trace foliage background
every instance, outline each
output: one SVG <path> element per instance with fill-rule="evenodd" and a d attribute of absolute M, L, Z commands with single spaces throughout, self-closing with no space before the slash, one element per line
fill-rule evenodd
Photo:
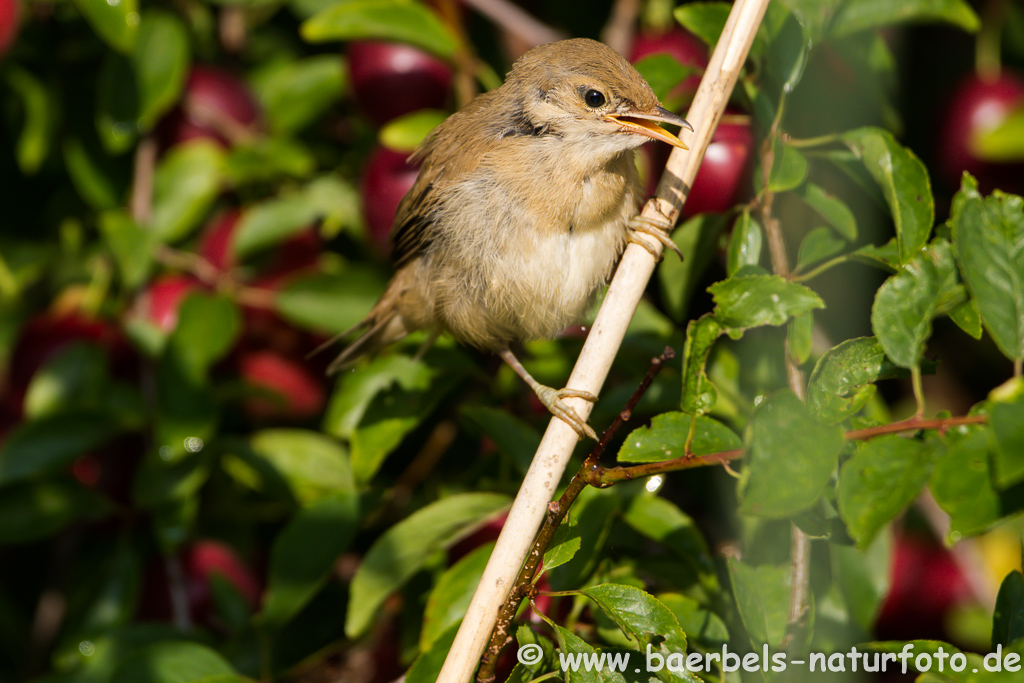
<path fill-rule="evenodd" d="M 0 70 L 0 679 L 61 681 L 348 680 L 432 680 L 547 417 L 508 367 L 444 341 L 416 361 L 417 338 L 335 379 L 322 376 L 328 357 L 305 354 L 367 312 L 390 274 L 384 251 L 366 224 L 359 190 L 379 139 L 406 152 L 444 112 L 412 116 L 379 128 L 360 110 L 341 42 L 385 38 L 412 44 L 449 63 L 458 88 L 494 86 L 509 65 L 505 27 L 451 1 L 428 5 L 405 0 L 67 1 L 22 3 L 20 28 Z M 937 171 L 951 138 L 940 128 L 955 84 L 973 71 L 1024 67 L 1024 12 L 1014 3 L 947 0 L 788 2 L 773 3 L 735 96 L 735 117 L 754 132 L 745 187 L 732 210 L 693 217 L 675 235 L 688 259 L 661 263 L 590 421 L 600 432 L 623 407 L 654 356 L 670 345 L 678 358 L 660 373 L 605 457 L 609 464 L 665 461 L 691 444 L 697 454 L 744 449 L 738 482 L 724 467 L 704 467 L 582 493 L 549 559 L 539 588 L 588 593 L 538 597 L 515 637 L 543 645 L 545 660 L 530 668 L 501 659 L 498 675 L 527 681 L 553 669 L 553 650 L 672 648 L 835 652 L 866 641 L 941 639 L 972 653 L 1018 643 L 1022 594 L 1018 524 L 1024 451 L 1021 363 L 1024 272 L 1021 205 L 983 176 L 981 191 Z M 259 103 L 260 121 L 222 140 L 166 138 L 192 64 L 216 65 L 242 77 Z M 727 5 L 650 1 L 639 14 L 643 30 L 678 22 L 713 43 Z M 535 1 L 526 9 L 567 35 L 598 37 L 612 3 Z M 1002 164 L 1001 189 L 1021 192 L 1021 107 L 977 144 Z M 564 383 L 581 343 L 576 333 L 527 345 L 528 367 L 542 382 Z M 789 616 L 792 529 L 810 537 L 807 613 L 799 620 Z M 640 66 L 665 98 L 688 70 L 656 58 Z M 214 261 L 208 237 L 224 219 L 236 226 Z M 793 267 L 780 272 L 772 235 L 782 235 Z M 808 404 L 796 398 L 786 365 L 801 370 Z M 645 607 L 626 628 L 622 610 L 632 601 Z M 898 422 L 919 410 L 943 423 Z"/>

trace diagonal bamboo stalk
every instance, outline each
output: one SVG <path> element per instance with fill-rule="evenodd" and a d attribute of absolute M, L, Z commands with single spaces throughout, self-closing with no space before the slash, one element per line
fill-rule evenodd
<path fill-rule="evenodd" d="M 552 418 L 539 446 L 439 676 L 438 683 L 466 683 L 474 673 L 495 624 L 497 614 L 517 576 L 578 439 L 575 431 L 564 421 Z M 645 205 L 642 215 L 648 219 L 676 221 L 718 121 L 722 115 L 765 11 L 769 0 L 736 0 L 687 116 L 695 131 L 686 141 L 691 150 L 673 150 L 655 197 Z M 625 251 L 567 386 L 597 394 L 601 389 L 632 316 L 658 260 L 644 247 L 630 243 Z M 568 399 L 582 418 L 587 419 L 592 405 L 579 399 Z M 663 246 L 653 239 L 648 240 L 657 255 Z"/>

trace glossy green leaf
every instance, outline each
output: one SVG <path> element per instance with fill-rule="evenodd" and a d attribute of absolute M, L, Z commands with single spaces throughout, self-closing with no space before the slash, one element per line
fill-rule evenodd
<path fill-rule="evenodd" d="M 860 444 L 852 457 L 844 463 L 840 473 L 838 492 L 839 511 L 850 534 L 862 549 L 870 544 L 880 529 L 897 515 L 919 495 L 922 488 L 928 480 L 933 462 L 942 452 L 937 443 L 928 443 L 896 435 L 885 435 Z"/>
<path fill-rule="evenodd" d="M 384 146 L 395 151 L 412 153 L 432 130 L 447 118 L 448 112 L 439 110 L 425 109 L 398 117 L 385 124 L 378 134 L 379 142 Z"/>
<path fill-rule="evenodd" d="M 789 320 L 787 332 L 787 346 L 789 355 L 797 365 L 802 365 L 809 360 L 813 347 L 814 319 L 813 311 L 800 315 Z"/>
<path fill-rule="evenodd" d="M 856 239 L 858 233 L 855 217 L 847 204 L 837 197 L 829 193 L 822 187 L 812 182 L 807 182 L 797 192 L 798 196 L 821 217 L 842 237 L 847 240 L 852 241 Z"/>
<path fill-rule="evenodd" d="M 982 322 L 977 304 L 972 298 L 961 303 L 950 310 L 948 314 L 951 320 L 962 330 L 973 338 L 977 340 L 981 339 L 983 332 Z"/>
<path fill-rule="evenodd" d="M 343 374 L 335 388 L 325 416 L 323 430 L 340 438 L 351 439 L 363 418 L 371 402 L 379 394 L 397 384 L 406 391 L 420 391 L 429 387 L 431 373 L 426 365 L 405 355 L 394 354 L 380 356 Z"/>
<path fill-rule="evenodd" d="M 1012 163 L 1024 159 L 1024 111 L 1017 109 L 1007 113 L 1004 118 L 990 126 L 980 125 L 972 130 L 967 144 L 974 155 L 983 160 L 996 163 Z"/>
<path fill-rule="evenodd" d="M 113 506 L 106 498 L 92 490 L 84 488 L 71 478 L 52 478 L 39 481 L 26 481 L 0 486 L 0 544 L 6 545 L 27 542 L 48 537 L 72 523 L 103 518 L 113 511 Z"/>
<path fill-rule="evenodd" d="M 752 218 L 749 211 L 743 211 L 734 224 L 728 243 L 726 272 L 731 277 L 744 266 L 757 265 L 760 261 L 763 239 L 761 227 L 757 221 Z"/>
<path fill-rule="evenodd" d="M 967 175 L 960 192 L 955 196 L 951 219 L 954 249 L 962 277 L 978 308 L 985 327 L 1003 354 L 1012 359 L 1024 359 L 1024 248 L 1024 201 L 1019 197 L 997 193 L 984 198 L 977 192 L 977 183 Z"/>
<path fill-rule="evenodd" d="M 303 608 L 328 579 L 339 556 L 347 550 L 359 527 L 359 510 L 358 497 L 352 475 L 348 472 L 347 481 L 334 492 L 321 496 L 298 511 L 276 537 L 272 547 L 262 617 L 263 623 L 271 627 L 280 627 Z"/>
<path fill-rule="evenodd" d="M 882 246 L 866 245 L 850 253 L 851 257 L 861 262 L 890 273 L 895 273 L 899 267 L 899 255 L 895 237 Z"/>
<path fill-rule="evenodd" d="M 954 541 L 963 536 L 976 535 L 986 530 L 1001 518 L 1001 506 L 998 492 L 994 489 L 990 463 L 988 440 L 984 429 L 960 427 L 949 434 L 947 451 L 935 462 L 929 484 L 930 489 L 937 503 L 951 518 L 950 533 Z"/>
<path fill-rule="evenodd" d="M 549 571 L 572 560 L 581 547 L 582 541 L 575 517 L 566 516 L 555 532 L 548 547 L 543 554 L 542 566 L 544 571 Z"/>
<path fill-rule="evenodd" d="M 900 264 L 907 264 L 927 242 L 934 223 L 934 203 L 927 169 L 913 152 L 899 144 L 890 132 L 877 128 L 865 127 L 844 133 L 841 138 L 847 146 L 863 163 L 865 168 L 878 185 L 889 207 L 895 226 Z"/>
<path fill-rule="evenodd" d="M 584 584 L 592 573 L 601 557 L 613 525 L 621 515 L 621 499 L 608 489 L 586 488 L 580 495 L 568 513 L 576 518 L 578 534 L 580 538 L 580 551 L 575 554 L 571 560 L 555 568 L 547 574 L 553 590 L 570 590 Z"/>
<path fill-rule="evenodd" d="M 419 510 L 389 529 L 377 539 L 366 554 L 350 586 L 350 599 L 347 610 L 345 630 L 349 637 L 357 637 L 368 628 L 378 608 L 387 596 L 399 588 L 437 551 L 445 549 L 471 533 L 508 507 L 508 496 L 490 493 L 451 494 Z"/>
<path fill-rule="evenodd" d="M 154 236 L 152 232 L 142 229 L 123 209 L 100 213 L 98 226 L 117 263 L 124 285 L 129 288 L 136 288 L 142 284 L 151 270 L 153 263 Z"/>
<path fill-rule="evenodd" d="M 893 364 L 888 358 L 878 340 L 873 337 L 862 337 L 846 341 L 829 350 L 818 360 L 808 382 L 807 403 L 820 419 L 833 424 L 844 420 L 858 412 L 873 397 L 876 388 L 873 382 L 907 375 L 906 371 Z"/>
<path fill-rule="evenodd" d="M 162 241 L 174 242 L 188 236 L 206 216 L 221 188 L 224 166 L 224 153 L 216 142 L 201 139 L 177 145 L 164 156 L 157 167 L 154 182 L 153 209 L 151 227 Z"/>
<path fill-rule="evenodd" d="M 232 666 L 215 650 L 202 644 L 185 641 L 163 641 L 140 647 L 125 656 L 111 678 L 111 683 L 226 683 L 233 680 L 241 683 L 246 680 L 235 672 Z"/>
<path fill-rule="evenodd" d="M 103 405 L 103 398 L 110 385 L 108 358 L 105 351 L 96 345 L 85 342 L 75 342 L 62 349 L 34 374 L 25 392 L 22 408 L 26 420 L 32 420 L 61 413 L 84 411 L 100 411 Z"/>
<path fill-rule="evenodd" d="M 927 249 L 918 253 L 906 263 L 878 289 L 872 309 L 871 320 L 873 331 L 890 359 L 902 367 L 911 368 L 920 363 L 926 343 L 932 332 L 931 320 L 938 314 L 943 300 L 958 283 L 957 270 L 949 244 L 943 241 L 937 241 Z"/>
<path fill-rule="evenodd" d="M 317 170 L 317 161 L 311 149 L 301 140 L 276 136 L 258 138 L 245 144 L 232 147 L 226 154 L 223 173 L 225 182 L 233 186 L 257 185 L 267 183 L 280 183 L 291 180 L 302 180 L 310 178 Z"/>
<path fill-rule="evenodd" d="M 818 421 L 807 406 L 787 389 L 776 393 L 762 402 L 752 416 L 746 439 L 746 464 L 740 479 L 740 512 L 764 517 L 779 518 L 790 516 L 808 508 L 818 500 L 834 469 L 844 442 L 842 430 Z"/>
<path fill-rule="evenodd" d="M 23 174 L 32 175 L 38 171 L 49 154 L 58 122 L 59 106 L 55 95 L 35 75 L 11 63 L 6 63 L 2 78 L 10 88 L 20 99 L 22 128 L 16 140 L 15 157 Z"/>
<path fill-rule="evenodd" d="M 755 567 L 736 559 L 728 558 L 728 568 L 736 604 L 752 646 L 757 650 L 766 644 L 773 648 L 780 644 L 785 634 L 788 616 L 789 584 L 786 568 L 767 565 Z"/>
<path fill-rule="evenodd" d="M 665 102 L 670 98 L 672 91 L 697 70 L 694 65 L 684 64 L 670 54 L 664 53 L 654 53 L 646 56 L 637 61 L 634 65 L 637 70 L 651 86 L 659 101 Z"/>
<path fill-rule="evenodd" d="M 712 346 L 722 332 L 722 328 L 716 318 L 709 314 L 688 323 L 684 348 L 682 373 L 684 386 L 681 403 L 682 411 L 691 415 L 704 413 L 714 407 L 716 400 L 716 391 L 706 374 L 706 364 Z"/>
<path fill-rule="evenodd" d="M 998 645 L 1005 647 L 1024 636 L 1024 575 L 1018 570 L 1014 569 L 1007 574 L 1000 585 L 993 615 L 993 622 L 991 647 L 994 651 Z"/>
<path fill-rule="evenodd" d="M 511 459 L 523 473 L 528 469 L 541 441 L 541 435 L 534 427 L 504 410 L 482 406 L 470 406 L 462 407 L 460 413 L 478 427 L 480 431 L 490 439 L 501 454 Z"/>
<path fill-rule="evenodd" d="M 944 22 L 970 32 L 976 31 L 980 25 L 980 20 L 969 4 L 963 0 L 905 0 L 896 3 L 885 0 L 859 0 L 855 2 L 844 3 L 834 16 L 830 26 L 830 34 L 834 37 L 842 37 L 861 31 L 881 28 L 904 23 L 921 23 Z"/>
<path fill-rule="evenodd" d="M 691 33 L 695 35 L 710 46 L 715 46 L 726 22 L 731 8 L 727 2 L 693 2 L 682 5 L 674 10 L 674 16 L 678 23 Z"/>
<path fill-rule="evenodd" d="M 115 50 L 127 54 L 135 47 L 140 21 L 137 0 L 118 0 L 112 3 L 105 0 L 75 0 L 75 4 L 100 38 Z"/>
<path fill-rule="evenodd" d="M 419 642 L 420 651 L 425 651 L 447 631 L 462 621 L 494 546 L 494 543 L 488 543 L 474 549 L 468 554 L 460 559 L 440 576 L 427 599 Z"/>
<path fill-rule="evenodd" d="M 336 334 L 346 331 L 361 321 L 377 301 L 387 283 L 386 277 L 377 269 L 361 266 L 350 266 L 340 274 L 314 274 L 295 278 L 278 291 L 275 301 L 277 310 L 289 321 L 304 328 Z"/>
<path fill-rule="evenodd" d="M 166 353 L 175 357 L 188 377 L 198 380 L 206 375 L 211 365 L 222 358 L 233 346 L 237 335 L 241 332 L 242 322 L 238 309 L 230 299 L 220 296 L 211 296 L 197 293 L 188 295 L 179 308 L 178 323 L 168 339 Z"/>
<path fill-rule="evenodd" d="M 561 656 L 583 656 L 594 662 L 598 657 L 598 651 L 567 629 L 557 624 L 553 624 Z M 604 683 L 600 672 L 594 667 L 582 666 L 568 667 L 564 674 L 564 683 Z"/>
<path fill-rule="evenodd" d="M 256 76 L 253 81 L 254 90 L 262 106 L 269 128 L 276 133 L 293 133 L 309 125 L 321 116 L 341 97 L 347 86 L 347 75 L 342 62 L 333 54 L 324 54 L 275 64 Z"/>
<path fill-rule="evenodd" d="M 686 595 L 675 593 L 662 593 L 657 595 L 658 600 L 672 612 L 694 649 L 713 650 L 717 649 L 721 651 L 722 646 L 729 642 L 729 631 L 722 619 L 712 611 L 693 598 Z"/>
<path fill-rule="evenodd" d="M 685 653 L 687 645 L 686 637 L 672 612 L 653 596 L 636 587 L 620 584 L 605 583 L 583 589 L 579 592 L 595 601 L 604 613 L 613 620 L 627 637 L 641 649 L 648 644 L 655 645 L 655 651 L 663 651 L 667 653 Z"/>
<path fill-rule="evenodd" d="M 655 416 L 649 425 L 634 430 L 626 439 L 617 457 L 619 462 L 657 462 L 685 456 L 685 446 L 693 421 L 692 415 L 682 412 L 667 412 Z M 702 415 L 697 417 L 691 447 L 692 455 L 701 456 L 741 448 L 742 443 L 738 435 L 725 425 L 710 417 Z"/>
<path fill-rule="evenodd" d="M 289 485 L 295 498 L 302 505 L 309 505 L 323 498 L 340 494 L 355 496 L 355 487 L 352 470 L 346 450 L 341 443 L 321 433 L 306 430 L 277 428 L 258 431 L 252 436 L 251 445 L 254 452 L 272 466 Z"/>
<path fill-rule="evenodd" d="M 824 227 L 817 227 L 806 234 L 800 244 L 797 261 L 797 270 L 805 270 L 810 266 L 840 253 L 846 247 L 846 243 L 843 239 L 835 237 L 831 229 Z"/>
<path fill-rule="evenodd" d="M 640 494 L 634 498 L 624 513 L 623 521 L 640 534 L 659 543 L 690 567 L 696 577 L 714 583 L 715 567 L 705 540 L 693 519 L 672 502 L 659 496 L 648 494 Z"/>
<path fill-rule="evenodd" d="M 188 31 L 183 21 L 175 14 L 160 10 L 150 10 L 143 14 L 137 40 L 131 58 L 138 90 L 138 125 L 142 131 L 151 130 L 162 115 L 168 111 L 180 98 L 191 58 Z"/>
<path fill-rule="evenodd" d="M 777 136 L 773 142 L 773 154 L 772 165 L 768 180 L 767 191 L 777 193 L 791 190 L 802 184 L 808 173 L 808 163 L 806 157 L 798 150 L 785 142 Z"/>
<path fill-rule="evenodd" d="M 687 310 L 700 279 L 709 265 L 715 261 L 720 235 L 733 219 L 730 214 L 701 213 L 687 221 L 672 233 L 671 238 L 684 256 L 682 260 L 675 258 L 663 260 L 656 271 L 660 286 L 662 299 L 666 309 L 676 323 L 683 324 L 689 320 Z"/>
<path fill-rule="evenodd" d="M 769 11 L 782 16 L 778 30 L 768 30 L 772 34 L 767 43 L 765 66 L 766 74 L 774 86 L 787 93 L 792 91 L 799 85 L 807 64 L 808 54 L 811 46 L 807 30 L 796 17 L 773 7 Z M 761 25 L 766 26 L 773 18 L 767 15 Z"/>
<path fill-rule="evenodd" d="M 333 4 L 303 23 L 299 32 L 305 40 L 315 43 L 340 40 L 386 40 L 411 44 L 442 57 L 454 57 L 458 47 L 458 40 L 433 12 L 425 5 L 409 0 L 351 0 L 347 2 Z"/>
<path fill-rule="evenodd" d="M 404 676 L 405 683 L 435 683 L 439 676 L 458 631 L 461 621 L 451 626 L 431 642 L 429 647 L 421 652 Z"/>
<path fill-rule="evenodd" d="M 804 286 L 776 275 L 751 275 L 730 278 L 711 285 L 707 290 L 712 294 L 715 305 L 715 317 L 723 327 L 736 331 L 767 325 L 777 326 L 786 323 L 791 317 L 798 316 L 817 308 L 824 308 L 824 303 L 816 293 Z"/>
<path fill-rule="evenodd" d="M 995 483 L 998 488 L 1006 488 L 1024 480 L 1024 378 L 1015 377 L 990 392 L 989 411 L 991 430 L 990 442 L 994 457 Z"/>

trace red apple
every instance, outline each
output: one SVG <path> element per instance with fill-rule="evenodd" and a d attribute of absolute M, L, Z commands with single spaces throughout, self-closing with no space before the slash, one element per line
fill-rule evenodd
<path fill-rule="evenodd" d="M 978 179 L 981 191 L 988 192 L 996 188 L 1011 192 L 1021 192 L 1024 188 L 1024 163 L 998 163 L 980 159 L 974 147 L 977 138 L 1001 124 L 1012 111 L 1024 108 L 1024 80 L 1004 70 L 996 79 L 985 80 L 973 75 L 961 82 L 951 95 L 942 120 L 937 144 L 939 172 L 949 188 L 959 188 L 963 171 L 968 171 Z"/>
<path fill-rule="evenodd" d="M 237 209 L 232 208 L 224 211 L 215 216 L 204 228 L 198 239 L 197 253 L 217 269 L 222 272 L 231 270 L 237 265 L 232 249 L 233 239 L 242 213 Z"/>
<path fill-rule="evenodd" d="M 14 43 L 18 34 L 20 9 L 19 0 L 0 0 L 0 59 L 6 54 Z"/>
<path fill-rule="evenodd" d="M 408 154 L 397 152 L 379 145 L 371 154 L 362 175 L 361 190 L 362 203 L 371 242 L 382 249 L 387 243 L 396 211 L 401 200 L 413 185 L 418 175 L 418 168 L 407 162 Z"/>
<path fill-rule="evenodd" d="M 259 606 L 262 593 L 262 585 L 255 575 L 230 546 L 216 540 L 199 540 L 188 547 L 183 554 L 183 563 L 189 600 L 195 614 L 201 613 L 204 606 L 209 607 L 211 600 L 211 590 L 210 583 L 212 576 L 218 575 L 229 582 L 245 599 L 251 609 L 255 610 Z"/>
<path fill-rule="evenodd" d="M 723 121 L 718 126 L 707 149 L 683 209 L 684 218 L 700 213 L 726 211 L 739 201 L 748 179 L 749 164 L 754 138 L 749 121 L 739 122 Z"/>
<path fill-rule="evenodd" d="M 218 68 L 194 65 L 185 86 L 182 102 L 161 122 L 161 136 L 167 146 L 197 138 L 213 139 L 227 146 L 251 136 L 259 127 L 261 116 L 260 108 L 254 96 L 242 80 L 230 72 Z"/>
<path fill-rule="evenodd" d="M 699 85 L 702 74 L 708 63 L 708 46 L 698 38 L 681 28 L 677 27 L 665 32 L 646 32 L 638 35 L 629 51 L 629 60 L 635 63 L 648 56 L 655 54 L 668 54 L 684 65 L 694 67 L 700 72 L 688 76 L 671 94 L 675 97 L 692 95 Z"/>
<path fill-rule="evenodd" d="M 419 49 L 406 44 L 375 41 L 355 41 L 348 44 L 346 54 L 354 98 L 360 109 L 379 126 L 401 115 L 426 108 L 445 108 L 451 90 L 452 72 L 446 63 Z"/>
<path fill-rule="evenodd" d="M 170 333 L 177 325 L 180 306 L 188 294 L 202 290 L 202 284 L 191 276 L 171 273 L 157 277 L 139 297 L 136 302 L 136 309 L 137 313 L 154 324 L 164 332 Z"/>
<path fill-rule="evenodd" d="M 247 384 L 260 392 L 248 398 L 245 403 L 246 413 L 257 418 L 309 419 L 318 416 L 323 410 L 327 398 L 322 378 L 314 375 L 305 365 L 271 350 L 243 352 L 238 359 L 239 374 Z M 271 398 L 267 393 L 277 395 Z"/>

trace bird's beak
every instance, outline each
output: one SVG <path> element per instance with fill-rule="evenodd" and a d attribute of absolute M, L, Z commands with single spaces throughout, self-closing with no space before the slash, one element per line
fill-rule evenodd
<path fill-rule="evenodd" d="M 666 123 L 683 127 L 693 131 L 692 127 L 686 120 L 662 107 L 659 106 L 648 112 L 638 111 L 631 111 L 626 114 L 608 114 L 604 120 L 620 125 L 620 132 L 628 132 L 643 135 L 655 140 L 661 141 L 682 149 L 689 148 L 675 135 L 661 127 L 657 123 Z"/>

